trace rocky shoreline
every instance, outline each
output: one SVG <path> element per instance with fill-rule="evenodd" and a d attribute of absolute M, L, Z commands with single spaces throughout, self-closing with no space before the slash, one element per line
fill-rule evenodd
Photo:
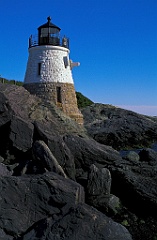
<path fill-rule="evenodd" d="M 146 147 L 138 153 L 131 151 L 122 157 L 118 151 L 119 147 L 130 146 L 133 140 L 140 145 L 140 139 L 143 145 L 157 140 L 157 123 L 151 119 L 125 110 L 95 104 L 82 110 L 85 121 L 84 129 L 65 115 L 51 103 L 45 102 L 38 98 L 29 94 L 23 87 L 5 84 L 0 84 L 0 187 L 1 191 L 0 200 L 0 240 L 35 240 L 39 239 L 46 240 L 54 239 L 77 240 L 94 239 L 115 240 L 155 240 L 157 236 L 157 221 L 156 217 L 157 205 L 157 152 Z M 115 145 L 116 151 L 111 144 Z M 116 120 L 119 125 L 117 129 Z M 101 144 L 102 139 L 106 141 Z"/>

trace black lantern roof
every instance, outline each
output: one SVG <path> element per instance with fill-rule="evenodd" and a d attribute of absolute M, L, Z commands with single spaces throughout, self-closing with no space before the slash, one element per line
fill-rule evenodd
<path fill-rule="evenodd" d="M 40 26 L 38 29 L 39 30 L 43 28 L 53 28 L 57 30 L 58 31 L 62 30 L 57 26 L 55 25 L 51 22 L 51 17 L 50 16 L 47 18 L 48 22 Z"/>

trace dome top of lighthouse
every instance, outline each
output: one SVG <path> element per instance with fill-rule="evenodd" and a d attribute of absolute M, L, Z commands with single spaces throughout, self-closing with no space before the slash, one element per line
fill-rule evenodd
<path fill-rule="evenodd" d="M 44 24 L 39 27 L 38 28 L 39 32 L 41 29 L 47 28 L 46 29 L 48 28 L 53 29 L 53 32 L 56 33 L 60 31 L 61 30 L 58 26 L 54 25 L 51 21 L 51 17 L 50 16 L 46 19 L 48 20 L 47 23 Z"/>

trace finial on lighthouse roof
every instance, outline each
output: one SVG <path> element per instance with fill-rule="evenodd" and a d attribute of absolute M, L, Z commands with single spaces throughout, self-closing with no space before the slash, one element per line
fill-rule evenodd
<path fill-rule="evenodd" d="M 52 29 L 58 29 L 56 30 L 57 32 L 61 30 L 58 26 L 54 25 L 51 21 L 51 17 L 49 15 L 47 18 L 48 22 L 44 24 L 39 27 L 38 28 L 39 31 L 43 28 L 52 28 L 50 29 L 54 28 Z M 39 35 L 40 35 L 41 32 L 39 32 Z"/>
<path fill-rule="evenodd" d="M 47 18 L 49 24 L 51 20 L 51 17 L 49 16 Z"/>

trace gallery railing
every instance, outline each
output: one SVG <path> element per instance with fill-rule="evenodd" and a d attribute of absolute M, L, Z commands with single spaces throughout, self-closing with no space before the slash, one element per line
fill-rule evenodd
<path fill-rule="evenodd" d="M 42 45 L 48 45 L 59 46 L 64 47 L 69 49 L 69 38 L 68 38 L 64 36 L 65 37 L 51 36 L 52 35 L 48 36 L 42 36 L 44 37 L 40 36 L 39 39 L 37 35 L 31 35 L 29 39 L 29 48 Z"/>

